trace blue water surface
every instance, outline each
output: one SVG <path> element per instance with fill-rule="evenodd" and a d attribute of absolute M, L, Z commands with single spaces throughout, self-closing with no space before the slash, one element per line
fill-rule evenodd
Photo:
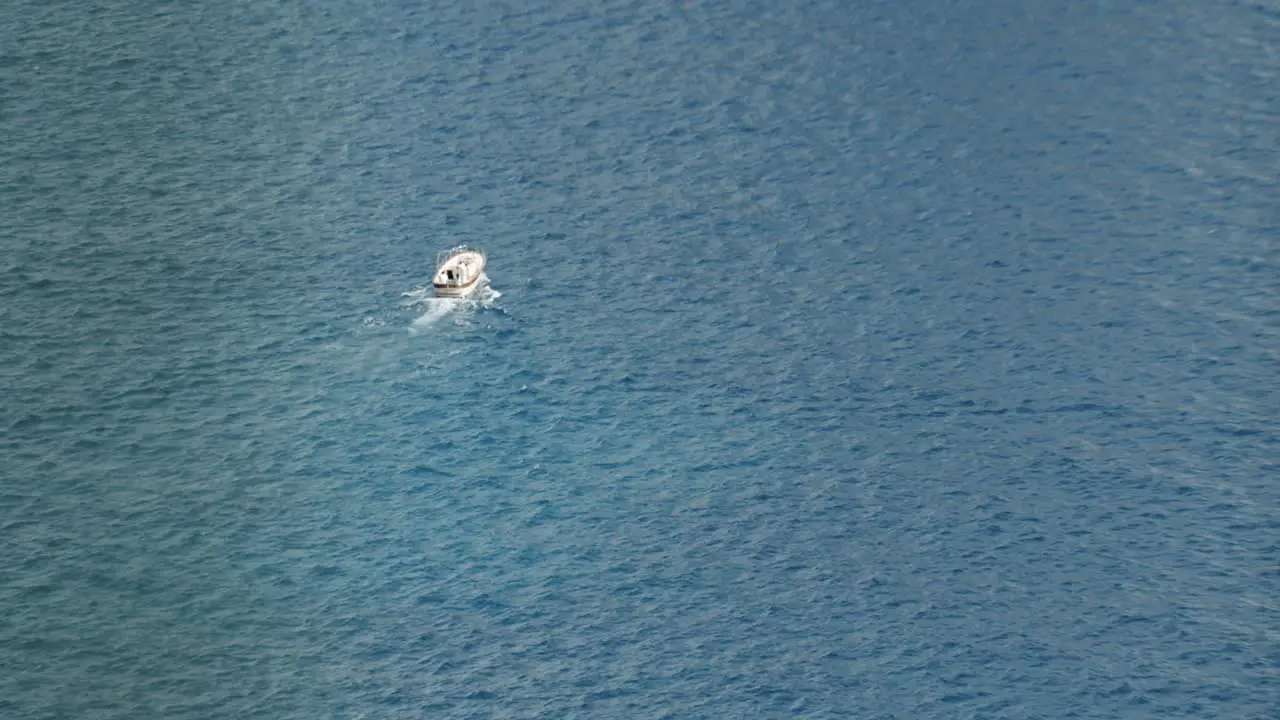
<path fill-rule="evenodd" d="M 1273 0 L 1019 2 L 659 0 L 86 2 L 10 0 L 0 11 L 0 711 L 5 719 L 410 718 L 1278 718 L 1280 711 L 1280 9 Z M 427 287 L 436 252 L 466 242 L 488 252 L 490 288 L 465 302 L 434 299 Z"/>

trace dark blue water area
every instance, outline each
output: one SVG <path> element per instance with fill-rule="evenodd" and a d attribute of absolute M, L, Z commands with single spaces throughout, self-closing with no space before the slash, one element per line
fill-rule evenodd
<path fill-rule="evenodd" d="M 621 0 L 502 3 L 325 0 L 209 3 L 9 1 L 0 19 L 0 718 L 95 718 L 1278 718 L 1280 711 L 1280 11 L 1274 0 L 1141 2 Z M 490 288 L 465 302 L 429 297 L 436 252 L 464 242 L 488 252 Z"/>

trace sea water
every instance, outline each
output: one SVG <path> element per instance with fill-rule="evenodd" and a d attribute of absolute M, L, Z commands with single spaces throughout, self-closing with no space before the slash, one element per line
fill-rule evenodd
<path fill-rule="evenodd" d="M 0 18 L 0 718 L 41 718 L 1276 718 L 1280 688 L 1278 167 L 1280 9 L 1272 2 L 756 2 L 752 0 L 497 2 L 44 2 L 11 0 Z M 488 252 L 489 291 L 461 301 L 428 292 L 436 252 L 465 242 Z"/>

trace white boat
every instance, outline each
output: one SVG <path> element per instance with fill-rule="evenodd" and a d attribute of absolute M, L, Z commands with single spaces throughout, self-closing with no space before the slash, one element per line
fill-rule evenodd
<path fill-rule="evenodd" d="M 437 254 L 436 271 L 432 281 L 437 297 L 463 297 L 479 286 L 484 273 L 487 258 L 481 250 L 464 246 L 460 246 Z"/>

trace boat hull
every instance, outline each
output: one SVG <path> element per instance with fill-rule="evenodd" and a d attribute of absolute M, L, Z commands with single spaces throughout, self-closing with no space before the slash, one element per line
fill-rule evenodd
<path fill-rule="evenodd" d="M 464 246 L 450 251 L 437 261 L 437 269 L 432 283 L 437 297 L 463 297 L 475 290 L 482 283 L 487 258 L 482 251 L 471 249 Z"/>
<path fill-rule="evenodd" d="M 481 284 L 478 278 L 466 286 L 459 285 L 439 284 L 434 285 L 436 297 L 463 297 L 468 295 L 476 289 Z"/>

